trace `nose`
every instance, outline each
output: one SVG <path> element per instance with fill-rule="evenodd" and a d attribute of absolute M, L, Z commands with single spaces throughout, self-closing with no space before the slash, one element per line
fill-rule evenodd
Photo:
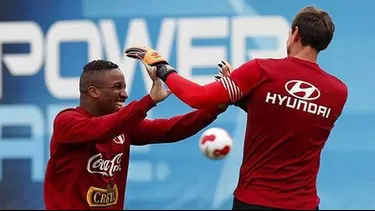
<path fill-rule="evenodd" d="M 126 99 L 128 98 L 128 94 L 124 88 L 120 93 L 120 97 Z"/>

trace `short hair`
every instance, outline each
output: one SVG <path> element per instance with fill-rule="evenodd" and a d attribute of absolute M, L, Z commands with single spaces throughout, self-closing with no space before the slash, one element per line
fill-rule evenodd
<path fill-rule="evenodd" d="M 298 27 L 302 45 L 305 46 L 309 46 L 313 48 L 318 52 L 325 50 L 331 42 L 333 38 L 334 33 L 335 29 L 335 26 L 331 18 L 328 13 L 314 6 L 309 5 L 305 7 L 300 10 L 293 20 L 292 25 L 292 33 Z"/>
<path fill-rule="evenodd" d="M 88 87 L 97 83 L 97 77 L 94 76 L 98 73 L 103 73 L 103 72 L 119 68 L 120 67 L 116 64 L 110 61 L 106 60 L 101 60 L 97 59 L 99 60 L 94 60 L 86 64 L 83 68 L 82 75 L 81 73 L 79 84 L 79 90 L 81 94 L 86 92 L 88 91 Z"/>

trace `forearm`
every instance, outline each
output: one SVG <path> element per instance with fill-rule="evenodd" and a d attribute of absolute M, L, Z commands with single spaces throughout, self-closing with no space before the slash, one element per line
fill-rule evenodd
<path fill-rule="evenodd" d="M 225 104 L 229 104 L 230 100 L 228 93 L 220 82 L 214 82 L 210 84 L 203 86 L 199 85 L 182 77 L 175 73 L 171 73 L 168 77 L 166 81 L 168 87 L 179 99 L 191 107 L 197 109 L 205 108 L 214 107 Z"/>
<path fill-rule="evenodd" d="M 180 141 L 190 137 L 194 135 L 214 121 L 220 113 L 224 111 L 224 110 L 217 107 L 212 108 L 202 109 L 195 111 L 191 112 L 187 114 L 175 117 L 169 120 L 169 127 L 165 134 L 156 142 L 161 143 L 167 143 Z"/>
<path fill-rule="evenodd" d="M 154 143 L 167 143 L 179 141 L 187 138 L 195 134 L 202 129 L 214 121 L 220 113 L 225 110 L 218 107 L 202 109 L 185 114 L 166 119 L 145 120 L 132 132 L 131 145 L 142 145 Z"/>
<path fill-rule="evenodd" d="M 146 96 L 138 101 L 134 101 L 117 112 L 115 113 L 99 117 L 85 118 L 68 118 L 64 120 L 59 121 L 55 126 L 56 130 L 59 130 L 60 137 L 58 140 L 65 143 L 74 142 L 90 142 L 103 141 L 114 137 L 132 129 L 145 118 L 147 112 L 154 104 L 150 96 Z"/>

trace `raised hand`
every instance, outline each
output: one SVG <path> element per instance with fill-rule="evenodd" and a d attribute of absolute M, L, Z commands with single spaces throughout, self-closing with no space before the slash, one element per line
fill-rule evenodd
<path fill-rule="evenodd" d="M 149 93 L 154 102 L 157 103 L 162 101 L 166 99 L 171 93 L 171 91 L 166 89 L 161 79 L 156 76 L 156 67 L 153 67 L 146 65 L 145 66 L 149 75 L 153 82 L 150 92 L 151 93 Z"/>
<path fill-rule="evenodd" d="M 137 59 L 141 61 L 145 64 L 154 67 L 156 67 L 156 76 L 160 78 L 164 81 L 166 80 L 167 76 L 171 73 L 176 72 L 176 70 L 171 66 L 169 64 L 165 58 L 156 51 L 153 49 L 148 47 L 142 46 L 138 46 L 134 47 L 126 48 L 125 52 L 126 56 L 130 58 Z"/>
<path fill-rule="evenodd" d="M 220 80 L 223 77 L 229 77 L 232 72 L 233 72 L 233 68 L 232 67 L 229 63 L 225 61 L 220 61 L 222 62 L 218 64 L 219 68 L 219 73 L 216 75 L 215 76 L 216 80 Z M 234 105 L 240 108 L 246 112 L 247 112 L 247 104 L 249 96 L 245 96 L 245 97 L 233 104 Z"/>

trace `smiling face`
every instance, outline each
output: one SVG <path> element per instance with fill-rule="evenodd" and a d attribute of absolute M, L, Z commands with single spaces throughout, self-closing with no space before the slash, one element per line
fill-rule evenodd
<path fill-rule="evenodd" d="M 101 76 L 98 81 L 99 83 L 95 86 L 91 87 L 94 88 L 96 93 L 95 101 L 96 101 L 99 110 L 101 110 L 103 114 L 110 114 L 115 112 L 121 109 L 124 105 L 125 100 L 128 98 L 127 92 L 125 90 L 126 86 L 124 76 L 122 72 L 118 69 L 113 69 L 100 73 Z"/>
<path fill-rule="evenodd" d="M 113 113 L 120 110 L 124 105 L 125 100 L 129 97 L 125 90 L 126 86 L 124 76 L 120 70 L 117 64 L 111 62 L 106 60 L 94 60 L 84 66 L 84 69 L 82 73 L 80 78 L 80 82 L 79 86 L 81 95 L 80 100 L 80 105 L 84 107 L 88 111 L 94 115 L 99 116 Z"/>

